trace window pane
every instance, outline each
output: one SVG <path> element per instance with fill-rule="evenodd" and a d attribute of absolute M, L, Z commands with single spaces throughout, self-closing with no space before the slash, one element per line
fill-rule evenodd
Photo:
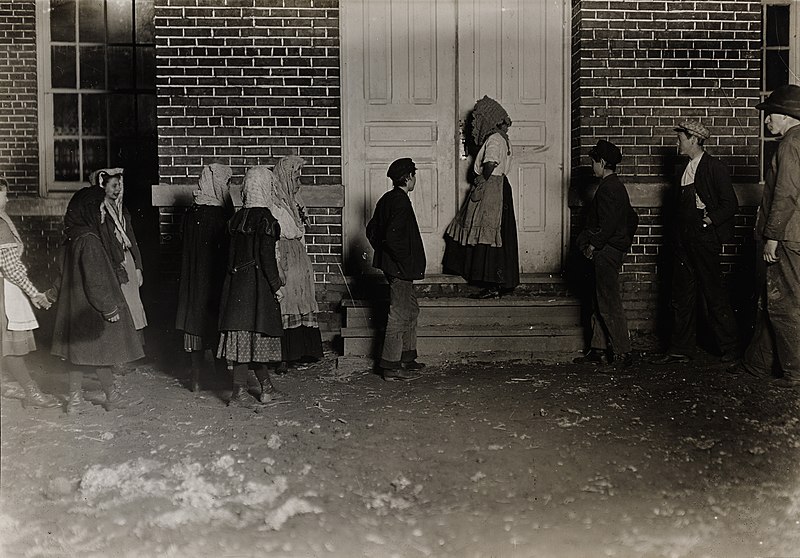
<path fill-rule="evenodd" d="M 106 136 L 107 132 L 106 121 L 107 121 L 106 110 L 106 95 L 100 94 L 84 94 L 82 97 L 82 136 Z"/>
<path fill-rule="evenodd" d="M 154 43 L 154 19 L 153 0 L 136 0 L 135 4 L 136 18 L 136 43 Z"/>
<path fill-rule="evenodd" d="M 766 73 L 765 86 L 766 90 L 771 91 L 779 87 L 788 83 L 789 77 L 789 50 L 779 50 L 775 51 L 766 51 L 766 65 L 765 69 Z"/>
<path fill-rule="evenodd" d="M 136 133 L 136 119 L 135 96 L 131 95 L 118 94 L 109 96 L 109 132 L 110 136 L 115 137 L 134 136 Z"/>
<path fill-rule="evenodd" d="M 53 123 L 55 136 L 78 135 L 78 94 L 53 94 Z"/>
<path fill-rule="evenodd" d="M 767 46 L 789 46 L 789 36 L 790 8 L 787 4 L 780 6 L 766 6 L 767 13 L 765 33 L 766 43 Z"/>
<path fill-rule="evenodd" d="M 107 141 L 104 139 L 91 139 L 89 140 L 83 140 L 83 179 L 88 180 L 89 174 L 95 170 L 107 167 L 108 162 L 107 155 Z"/>
<path fill-rule="evenodd" d="M 138 115 L 137 123 L 138 125 L 138 136 L 154 136 L 156 133 L 156 124 L 157 120 L 156 113 L 156 95 L 137 95 Z"/>
<path fill-rule="evenodd" d="M 155 49 L 152 47 L 136 47 L 137 62 L 136 79 L 136 85 L 137 89 L 146 89 L 155 90 L 155 75 L 156 71 L 155 64 Z"/>
<path fill-rule="evenodd" d="M 80 0 L 79 9 L 79 34 L 81 42 L 105 42 L 105 25 L 104 0 Z"/>
<path fill-rule="evenodd" d="M 108 87 L 110 90 L 131 89 L 134 87 L 133 65 L 133 47 L 108 47 Z"/>
<path fill-rule="evenodd" d="M 91 46 L 93 47 L 80 47 L 80 78 L 81 88 L 92 89 L 105 89 L 105 47 Z"/>
<path fill-rule="evenodd" d="M 78 140 L 54 140 L 54 156 L 55 180 L 64 181 L 74 181 L 79 180 L 80 176 L 79 169 L 79 159 Z"/>
<path fill-rule="evenodd" d="M 132 15 L 133 11 L 132 4 L 132 0 L 108 0 L 107 5 L 107 34 L 109 43 L 133 43 L 133 34 Z"/>
<path fill-rule="evenodd" d="M 51 0 L 50 5 L 50 25 L 51 41 L 75 42 L 75 0 Z"/>
<path fill-rule="evenodd" d="M 53 88 L 76 88 L 76 69 L 75 54 L 76 50 L 74 46 L 51 46 L 51 82 Z"/>

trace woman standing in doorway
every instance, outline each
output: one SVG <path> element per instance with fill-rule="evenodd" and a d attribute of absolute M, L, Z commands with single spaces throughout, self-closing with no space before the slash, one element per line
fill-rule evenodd
<path fill-rule="evenodd" d="M 100 207 L 100 229 L 101 239 L 113 266 L 133 320 L 135 328 L 139 335 L 141 344 L 144 345 L 143 329 L 147 326 L 147 319 L 140 295 L 140 288 L 143 284 L 142 259 L 131 221 L 130 212 L 123 206 L 124 184 L 122 167 L 96 170 L 90 177 L 90 184 L 96 185 L 104 191 L 105 195 Z"/>
<path fill-rule="evenodd" d="M 323 356 L 320 330 L 316 315 L 319 310 L 315 295 L 314 275 L 312 265 L 306 250 L 304 237 L 306 224 L 305 208 L 300 197 L 300 174 L 305 161 L 297 156 L 283 157 L 275 166 L 276 187 L 274 204 L 271 209 L 280 226 L 280 237 L 277 248 L 279 270 L 286 294 L 281 301 L 281 315 L 284 332 L 282 340 L 282 357 L 278 372 L 286 373 L 288 362 L 303 360 L 315 360 Z"/>
<path fill-rule="evenodd" d="M 0 179 L 0 355 L 3 369 L 7 370 L 22 387 L 22 391 L 16 393 L 11 386 L 3 385 L 3 395 L 22 399 L 23 405 L 34 407 L 55 407 L 59 405 L 54 397 L 42 393 L 36 383 L 31 377 L 23 356 L 37 349 L 32 330 L 39 326 L 31 307 L 31 303 L 38 308 L 49 309 L 51 304 L 45 295 L 37 290 L 28 278 L 26 269 L 21 260 L 24 247 L 18 231 L 6 212 L 8 185 L 5 179 Z"/>
<path fill-rule="evenodd" d="M 473 298 L 499 298 L 502 294 L 511 292 L 519 283 L 519 262 L 516 224 L 511 187 L 507 175 L 511 167 L 512 151 L 507 132 L 512 122 L 506 110 L 493 99 L 485 96 L 476 103 L 472 116 L 472 136 L 479 150 L 473 165 L 474 178 L 469 194 L 462 207 L 445 232 L 446 247 L 443 264 L 444 270 L 461 276 L 469 282 L 485 287 Z"/>

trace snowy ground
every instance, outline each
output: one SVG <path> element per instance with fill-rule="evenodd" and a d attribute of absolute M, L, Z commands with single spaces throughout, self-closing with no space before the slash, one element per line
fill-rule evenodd
<path fill-rule="evenodd" d="M 669 369 L 640 364 L 626 371 L 531 361 L 496 361 L 490 356 L 436 360 L 418 381 L 388 384 L 355 362 L 337 371 L 332 355 L 321 362 L 295 370 L 275 381 L 291 398 L 253 411 L 225 407 L 227 379 L 210 373 L 203 392 L 193 395 L 181 384 L 185 372 L 175 357 L 155 359 L 119 378 L 127 394 L 145 397 L 143 403 L 127 411 L 107 412 L 97 405 L 81 415 L 68 416 L 59 410 L 25 410 L 15 401 L 2 401 L 2 504 L 0 530 L 5 557 L 108 557 L 348 557 L 759 556 L 800 556 L 800 408 L 798 394 L 727 374 L 710 359 Z M 52 369 L 42 379 L 47 390 L 62 394 L 67 386 L 50 361 L 42 359 L 39 367 Z"/>

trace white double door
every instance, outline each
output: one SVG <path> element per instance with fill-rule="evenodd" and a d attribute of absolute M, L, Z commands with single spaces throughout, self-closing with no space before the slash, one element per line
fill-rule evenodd
<path fill-rule="evenodd" d="M 559 272 L 565 236 L 565 186 L 564 182 L 565 130 L 565 47 L 568 11 L 562 0 L 341 0 L 340 9 L 342 40 L 342 111 L 345 260 L 348 275 L 369 270 L 372 254 L 363 231 L 379 197 L 392 187 L 385 171 L 395 158 L 412 157 L 418 166 L 416 188 L 411 197 L 426 249 L 428 274 L 440 273 L 444 246 L 443 233 L 469 189 L 467 178 L 472 157 L 465 157 L 463 125 L 476 101 L 486 94 L 500 102 L 514 121 L 510 131 L 514 164 L 508 177 L 513 189 L 522 273 Z"/>

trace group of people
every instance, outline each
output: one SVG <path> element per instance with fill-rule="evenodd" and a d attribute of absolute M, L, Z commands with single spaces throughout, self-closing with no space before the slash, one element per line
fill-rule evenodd
<path fill-rule="evenodd" d="M 25 405 L 36 407 L 54 407 L 60 404 L 55 398 L 42 392 L 30 375 L 24 356 L 37 349 L 32 331 L 39 326 L 30 304 L 45 310 L 56 304 L 51 353 L 69 362 L 69 391 L 65 409 L 72 413 L 86 405 L 82 389 L 83 372 L 89 368 L 95 371 L 105 394 L 104 406 L 108 409 L 125 407 L 130 403 L 117 388 L 113 368 L 144 357 L 142 331 L 147 321 L 139 290 L 143 281 L 141 257 L 128 210 L 123 207 L 123 168 L 96 170 L 90 177 L 90 186 L 78 191 L 69 202 L 64 219 L 65 240 L 59 258 L 59 275 L 52 287 L 42 292 L 31 283 L 21 259 L 24 247 L 21 237 L 6 211 L 8 184 L 0 182 L 0 273 L 4 282 L 0 294 L 0 311 L 3 366 L 19 384 L 19 388 L 7 382 L 3 384 L 3 396 L 19 397 Z"/>
<path fill-rule="evenodd" d="M 183 250 L 176 328 L 183 331 L 183 348 L 190 356 L 191 390 L 198 391 L 204 351 L 209 348 L 216 357 L 225 361 L 234 383 L 229 405 L 249 407 L 283 395 L 271 382 L 269 365 L 279 373 L 288 371 L 288 362 L 318 359 L 323 354 L 312 266 L 305 247 L 306 211 L 299 192 L 302 157 L 284 157 L 271 170 L 263 165 L 247 170 L 242 191 L 242 208 L 234 213 L 230 192 L 231 169 L 227 165 L 215 164 L 204 166 L 183 226 Z M 46 309 L 56 305 L 51 353 L 68 362 L 69 387 L 65 408 L 69 414 L 86 406 L 82 385 L 84 371 L 94 370 L 105 394 L 104 406 L 110 410 L 128 406 L 137 402 L 124 396 L 116 385 L 114 369 L 144 357 L 144 328 L 148 323 L 139 292 L 143 280 L 141 256 L 128 212 L 123 205 L 123 168 L 101 169 L 90 175 L 90 186 L 79 190 L 69 202 L 64 219 L 64 239 L 59 262 L 60 273 L 52 287 L 42 292 L 32 284 L 22 261 L 23 241 L 6 211 L 8 186 L 0 181 L 0 326 L 3 366 L 18 383 L 3 382 L 3 396 L 20 398 L 25 406 L 54 407 L 61 404 L 55 398 L 42 392 L 30 375 L 24 357 L 37 348 L 32 331 L 39 326 L 31 307 Z M 256 376 L 262 389 L 256 398 L 246 389 L 251 375 Z"/>
<path fill-rule="evenodd" d="M 270 365 L 278 375 L 288 371 L 288 362 L 319 359 L 323 354 L 312 264 L 306 250 L 305 237 L 308 220 L 300 192 L 300 174 L 305 161 L 296 155 L 279 159 L 272 171 L 266 166 L 251 167 L 245 174 L 241 195 L 243 205 L 231 218 L 230 180 L 233 172 L 227 165 L 209 164 L 202 171 L 192 205 L 184 218 L 182 263 L 176 329 L 184 332 L 183 347 L 190 357 L 191 391 L 197 391 L 206 349 L 225 362 L 233 380 L 233 392 L 228 404 L 245 407 L 267 402 L 283 395 L 271 382 Z M 256 376 L 261 389 L 256 399 L 249 394 L 248 381 L 252 375 Z"/>
<path fill-rule="evenodd" d="M 721 363 L 731 364 L 730 372 L 746 371 L 761 377 L 773 376 L 777 386 L 800 386 L 800 86 L 789 85 L 777 89 L 755 108 L 766 112 L 765 122 L 772 134 L 783 137 L 768 169 L 754 234 L 759 250 L 759 312 L 754 336 L 746 351 L 741 350 L 737 325 L 724 281 L 721 260 L 722 244 L 732 241 L 738 202 L 727 167 L 703 148 L 711 132 L 699 121 L 684 120 L 675 129 L 678 153 L 688 158 L 675 190 L 672 234 L 668 236 L 673 261 L 671 296 L 672 327 L 668 351 L 653 360 L 652 364 L 678 364 L 688 362 L 696 348 L 697 303 L 701 296 L 707 308 L 709 327 L 720 352 Z M 445 233 L 444 269 L 484 287 L 475 297 L 495 298 L 512 291 L 519 283 L 516 225 L 508 174 L 512 153 L 508 132 L 512 122 L 504 108 L 492 98 L 479 99 L 472 113 L 473 138 L 479 150 L 475 157 L 469 194 Z M 589 152 L 593 174 L 600 182 L 586 210 L 586 222 L 576 240 L 576 248 L 592 265 L 591 341 L 588 351 L 574 362 L 631 366 L 633 362 L 630 337 L 618 277 L 638 226 L 638 216 L 615 169 L 622 160 L 621 149 L 603 138 Z M 373 266 L 383 271 L 390 286 L 390 309 L 379 367 L 385 379 L 413 379 L 423 364 L 416 362 L 416 325 L 419 312 L 412 281 L 424 277 L 425 257 L 421 236 L 408 194 L 416 187 L 415 164 L 409 157 L 394 161 L 386 172 L 394 187 L 378 201 L 366 234 L 374 250 Z"/>

